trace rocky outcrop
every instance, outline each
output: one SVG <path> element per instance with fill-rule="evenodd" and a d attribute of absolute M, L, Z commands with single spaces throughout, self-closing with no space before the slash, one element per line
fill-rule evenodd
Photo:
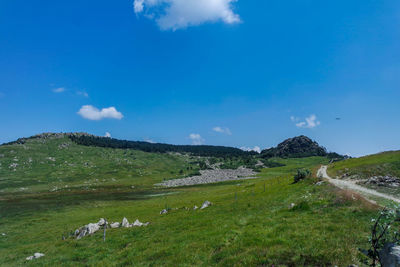
<path fill-rule="evenodd" d="M 314 156 L 326 156 L 327 152 L 325 148 L 319 145 L 318 143 L 303 135 L 287 139 L 281 143 L 276 147 L 266 149 L 261 152 L 261 156 L 264 158 L 280 157 L 283 158 L 294 158 Z"/>
<path fill-rule="evenodd" d="M 186 178 L 169 180 L 155 185 L 159 186 L 172 187 L 187 186 L 199 184 L 204 184 L 220 182 L 225 181 L 235 180 L 250 179 L 254 178 L 256 173 L 252 170 L 244 167 L 240 167 L 237 169 L 222 169 L 204 170 L 200 170 L 201 175 Z"/>

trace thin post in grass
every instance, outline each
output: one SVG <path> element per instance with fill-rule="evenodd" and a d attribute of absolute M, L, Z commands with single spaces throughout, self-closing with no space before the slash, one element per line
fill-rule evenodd
<path fill-rule="evenodd" d="M 106 234 L 107 220 L 105 220 L 104 227 L 103 238 L 103 242 L 107 241 L 106 240 Z"/>

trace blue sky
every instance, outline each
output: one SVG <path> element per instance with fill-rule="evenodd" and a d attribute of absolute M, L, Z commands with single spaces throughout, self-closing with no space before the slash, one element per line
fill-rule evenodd
<path fill-rule="evenodd" d="M 396 0 L 313 1 L 175 0 L 145 0 L 127 1 L 58 1 L 22 2 L 2 0 L 0 4 L 0 118 L 1 128 L 0 143 L 42 132 L 58 132 L 81 131 L 102 135 L 108 132 L 112 137 L 134 140 L 148 140 L 178 144 L 206 144 L 264 148 L 273 146 L 286 138 L 302 134 L 309 136 L 332 151 L 357 156 L 388 150 L 400 149 L 400 2 Z"/>

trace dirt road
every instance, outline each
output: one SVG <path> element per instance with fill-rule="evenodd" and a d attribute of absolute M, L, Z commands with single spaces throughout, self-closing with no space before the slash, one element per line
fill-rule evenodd
<path fill-rule="evenodd" d="M 387 199 L 400 203 L 400 199 L 387 194 L 381 193 L 376 191 L 372 189 L 369 189 L 359 185 L 355 184 L 355 182 L 347 180 L 334 179 L 328 176 L 327 171 L 327 166 L 321 166 L 317 173 L 317 176 L 323 178 L 327 179 L 330 183 L 340 188 L 345 189 L 350 189 L 350 190 L 358 192 L 366 196 L 366 197 L 370 196 L 374 196 L 383 198 Z"/>

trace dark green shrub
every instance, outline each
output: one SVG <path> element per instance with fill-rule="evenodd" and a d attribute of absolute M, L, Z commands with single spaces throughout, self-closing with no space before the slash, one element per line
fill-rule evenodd
<path fill-rule="evenodd" d="M 294 183 L 296 183 L 311 176 L 311 171 L 307 169 L 298 169 L 297 172 L 294 177 Z"/>

